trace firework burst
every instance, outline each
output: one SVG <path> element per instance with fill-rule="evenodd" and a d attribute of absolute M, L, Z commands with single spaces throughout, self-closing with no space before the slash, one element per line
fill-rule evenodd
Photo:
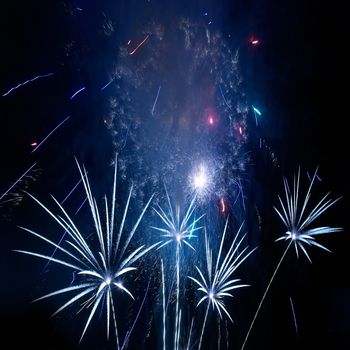
<path fill-rule="evenodd" d="M 235 289 L 249 286 L 245 284 L 238 284 L 241 279 L 232 279 L 231 276 L 236 270 L 253 252 L 256 248 L 249 251 L 247 245 L 243 250 L 239 251 L 242 243 L 246 235 L 243 235 L 237 243 L 243 224 L 240 227 L 225 256 L 221 259 L 223 252 L 223 246 L 227 230 L 228 220 L 227 218 L 225 225 L 214 269 L 213 268 L 213 255 L 210 247 L 208 238 L 206 234 L 205 235 L 206 261 L 207 279 L 204 274 L 196 265 L 196 269 L 200 277 L 201 278 L 188 277 L 192 280 L 199 286 L 198 290 L 205 295 L 198 301 L 197 308 L 202 302 L 207 301 L 207 306 L 200 338 L 198 350 L 200 349 L 204 332 L 206 322 L 210 305 L 212 305 L 213 310 L 216 309 L 219 314 L 220 318 L 222 318 L 222 312 L 227 315 L 229 319 L 233 322 L 232 318 L 229 313 L 225 305 L 224 300 L 227 297 L 233 297 L 232 292 Z"/>
<path fill-rule="evenodd" d="M 165 225 L 165 227 L 158 227 L 152 226 L 152 228 L 160 232 L 161 232 L 161 237 L 164 238 L 164 242 L 157 248 L 159 249 L 171 243 L 171 242 L 175 242 L 179 248 L 181 247 L 183 242 L 185 244 L 193 250 L 196 250 L 188 241 L 190 238 L 195 237 L 194 233 L 203 227 L 196 227 L 196 224 L 202 219 L 204 215 L 201 216 L 196 219 L 191 220 L 194 212 L 196 208 L 195 204 L 196 200 L 196 196 L 193 197 L 187 210 L 184 216 L 179 215 L 181 214 L 180 206 L 178 205 L 174 209 L 169 196 L 169 195 L 166 189 L 166 194 L 168 205 L 168 215 L 163 208 L 159 204 L 154 210 Z"/>
<path fill-rule="evenodd" d="M 55 247 L 62 257 L 56 258 L 30 251 L 18 250 L 15 251 L 48 260 L 72 269 L 79 277 L 74 284 L 45 295 L 35 300 L 37 301 L 61 294 L 72 292 L 74 296 L 58 309 L 52 316 L 57 314 L 72 304 L 80 302 L 81 310 L 91 308 L 84 328 L 80 340 L 81 341 L 97 309 L 105 306 L 107 326 L 107 338 L 109 338 L 111 320 L 113 320 L 118 350 L 119 345 L 114 295 L 118 290 L 124 292 L 134 300 L 133 296 L 128 287 L 124 286 L 122 279 L 129 273 L 136 270 L 134 263 L 158 244 L 147 247 L 142 245 L 135 249 L 130 249 L 130 243 L 151 201 L 153 196 L 148 201 L 130 232 L 122 239 L 124 231 L 124 226 L 129 206 L 133 188 L 131 187 L 118 232 L 115 233 L 115 214 L 116 194 L 117 160 L 115 160 L 114 179 L 111 204 L 111 210 L 109 207 L 107 197 L 104 197 L 105 221 L 104 225 L 95 199 L 92 194 L 86 170 L 77 163 L 88 201 L 94 225 L 94 231 L 98 240 L 97 249 L 91 246 L 77 227 L 66 211 L 54 197 L 53 198 L 62 214 L 55 214 L 33 196 L 28 194 L 37 203 L 67 232 L 68 238 L 64 242 L 65 246 L 57 244 L 45 237 L 27 228 L 21 227 L 23 230 Z"/>
<path fill-rule="evenodd" d="M 324 196 L 308 214 L 306 214 L 307 207 L 311 194 L 311 190 L 317 175 L 317 169 L 312 178 L 306 195 L 304 199 L 300 211 L 298 203 L 299 197 L 300 168 L 297 177 L 294 177 L 293 188 L 293 192 L 291 192 L 287 181 L 284 178 L 285 204 L 279 195 L 279 201 L 282 209 L 274 208 L 285 226 L 287 231 L 280 237 L 276 241 L 284 240 L 294 244 L 297 257 L 299 257 L 299 248 L 303 252 L 309 261 L 311 262 L 310 257 L 305 247 L 315 246 L 324 250 L 329 251 L 329 249 L 315 241 L 315 236 L 329 233 L 342 231 L 342 228 L 337 228 L 325 226 L 310 228 L 309 227 L 319 216 L 340 199 L 340 198 L 333 200 L 329 198 L 329 192 Z"/>
<path fill-rule="evenodd" d="M 175 321 L 174 344 L 174 350 L 178 349 L 179 337 L 179 332 L 181 320 L 181 310 L 179 310 L 180 271 L 180 249 L 183 243 L 193 250 L 196 249 L 187 241 L 191 238 L 196 236 L 193 233 L 203 228 L 201 227 L 196 227 L 197 222 L 202 219 L 203 215 L 197 218 L 192 219 L 196 206 L 195 207 L 196 196 L 194 196 L 187 209 L 184 216 L 181 216 L 180 206 L 178 204 L 174 209 L 167 191 L 166 189 L 166 194 L 168 205 L 168 215 L 165 211 L 159 204 L 158 209 L 154 208 L 155 211 L 165 226 L 166 227 L 158 227 L 152 226 L 152 228 L 162 233 L 162 237 L 166 240 L 158 247 L 158 249 L 174 242 L 176 243 L 176 261 L 175 265 L 176 271 L 176 302 Z"/>
<path fill-rule="evenodd" d="M 293 181 L 293 191 L 291 191 L 287 180 L 284 179 L 285 202 L 279 195 L 279 200 L 281 207 L 280 209 L 274 208 L 286 228 L 286 232 L 280 237 L 276 241 L 284 240 L 289 242 L 274 272 L 264 293 L 249 329 L 241 349 L 243 350 L 247 341 L 255 321 L 275 276 L 291 245 L 293 244 L 298 258 L 300 249 L 311 263 L 311 259 L 305 247 L 314 246 L 330 252 L 330 250 L 316 241 L 314 236 L 342 231 L 342 228 L 323 226 L 312 228 L 309 227 L 316 219 L 340 199 L 340 198 L 333 200 L 329 198 L 329 193 L 323 196 L 321 200 L 311 209 L 307 209 L 311 195 L 311 191 L 316 178 L 318 169 L 315 172 L 310 181 L 309 187 L 300 207 L 299 202 L 300 176 L 300 168 L 297 175 Z"/>

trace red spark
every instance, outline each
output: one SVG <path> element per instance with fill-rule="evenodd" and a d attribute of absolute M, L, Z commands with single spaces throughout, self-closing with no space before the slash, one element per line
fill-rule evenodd
<path fill-rule="evenodd" d="M 130 45 L 131 41 L 131 39 L 129 39 L 127 43 L 127 45 Z"/>
<path fill-rule="evenodd" d="M 149 37 L 149 35 L 148 35 L 129 53 L 129 55 L 133 55 L 147 40 Z"/>
<path fill-rule="evenodd" d="M 33 142 L 29 145 L 33 147 L 37 146 L 37 142 Z"/>
<path fill-rule="evenodd" d="M 213 125 L 214 123 L 214 118 L 210 115 L 209 114 L 209 119 L 208 120 L 210 125 Z"/>
<path fill-rule="evenodd" d="M 241 126 L 240 125 L 239 130 L 240 135 L 244 134 L 243 133 L 243 130 Z"/>

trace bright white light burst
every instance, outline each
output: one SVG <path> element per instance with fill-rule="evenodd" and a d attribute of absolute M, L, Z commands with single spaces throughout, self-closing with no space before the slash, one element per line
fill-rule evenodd
<path fill-rule="evenodd" d="M 196 194 L 199 199 L 203 199 L 206 195 L 208 195 L 213 188 L 213 172 L 211 168 L 209 168 L 208 164 L 202 163 L 201 164 L 194 168 L 192 172 L 189 177 L 189 181 L 191 190 Z"/>

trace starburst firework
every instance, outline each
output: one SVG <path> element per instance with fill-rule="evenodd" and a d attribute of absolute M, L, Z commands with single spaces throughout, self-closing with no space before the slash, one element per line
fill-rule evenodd
<path fill-rule="evenodd" d="M 291 193 L 287 180 L 284 178 L 285 204 L 279 195 L 279 201 L 282 209 L 274 208 L 285 226 L 287 231 L 280 237 L 276 241 L 284 240 L 294 244 L 297 257 L 299 257 L 299 253 L 298 249 L 299 247 L 311 263 L 310 257 L 305 247 L 315 246 L 324 250 L 329 251 L 329 249 L 315 241 L 315 236 L 335 232 L 340 232 L 343 228 L 339 228 L 324 226 L 313 228 L 308 227 L 324 212 L 340 199 L 339 198 L 334 200 L 328 198 L 329 192 L 316 204 L 314 208 L 309 211 L 309 214 L 306 214 L 306 210 L 311 194 L 311 190 L 317 175 L 317 169 L 312 178 L 306 195 L 303 201 L 301 210 L 299 210 L 299 195 L 300 173 L 300 168 L 297 177 L 294 177 L 293 186 L 293 192 Z"/>
<path fill-rule="evenodd" d="M 122 240 L 125 222 L 133 189 L 131 187 L 118 232 L 114 233 L 115 225 L 116 183 L 117 171 L 117 158 L 115 162 L 113 187 L 111 205 L 111 210 L 109 210 L 107 196 L 104 197 L 105 217 L 105 225 L 102 224 L 101 216 L 95 199 L 92 194 L 86 170 L 77 163 L 78 167 L 85 190 L 94 224 L 94 231 L 98 240 L 97 249 L 89 244 L 65 210 L 53 196 L 55 202 L 61 211 L 61 215 L 55 214 L 33 196 L 28 194 L 37 203 L 67 232 L 68 238 L 64 242 L 67 246 L 62 246 L 27 228 L 20 227 L 25 231 L 55 247 L 62 257 L 56 258 L 39 253 L 23 250 L 15 250 L 18 252 L 45 259 L 70 268 L 80 277 L 76 283 L 43 296 L 34 301 L 37 301 L 68 292 L 75 292 L 74 296 L 58 309 L 52 316 L 57 314 L 72 304 L 81 301 L 81 309 L 91 308 L 84 328 L 80 340 L 81 341 L 98 307 L 105 303 L 107 326 L 107 338 L 109 337 L 111 318 L 113 319 L 118 350 L 119 345 L 115 306 L 113 295 L 118 290 L 127 293 L 133 300 L 134 298 L 130 290 L 123 285 L 121 278 L 137 269 L 133 264 L 158 244 L 147 247 L 143 244 L 134 250 L 130 249 L 130 243 L 151 201 L 153 196 L 148 201 L 130 232 L 126 235 L 125 240 Z"/>
<path fill-rule="evenodd" d="M 201 216 L 196 219 L 191 220 L 194 212 L 196 208 L 195 204 L 196 196 L 194 196 L 184 216 L 181 216 L 181 211 L 179 205 L 175 206 L 175 212 L 168 193 L 166 190 L 166 194 L 168 205 L 168 215 L 163 208 L 159 205 L 154 210 L 165 225 L 165 227 L 158 227 L 152 226 L 152 228 L 162 233 L 161 237 L 164 238 L 164 242 L 158 247 L 158 249 L 171 243 L 171 242 L 175 242 L 177 246 L 181 247 L 183 242 L 185 244 L 193 250 L 196 249 L 189 243 L 188 239 L 196 237 L 193 233 L 203 228 L 201 227 L 196 227 L 196 224 L 202 219 L 204 215 Z"/>
<path fill-rule="evenodd" d="M 232 318 L 225 307 L 224 298 L 233 296 L 231 291 L 240 288 L 249 286 L 244 284 L 237 284 L 241 280 L 231 278 L 232 275 L 241 264 L 252 254 L 255 249 L 248 251 L 248 245 L 241 251 L 239 251 L 242 243 L 246 235 L 243 235 L 237 243 L 243 224 L 240 227 L 225 256 L 221 259 L 223 252 L 223 245 L 227 230 L 228 220 L 227 218 L 225 225 L 214 269 L 213 268 L 213 255 L 210 247 L 208 238 L 206 234 L 205 235 L 206 261 L 207 279 L 204 274 L 196 265 L 196 269 L 200 277 L 201 278 L 188 277 L 192 280 L 199 286 L 198 290 L 205 295 L 198 301 L 197 308 L 202 302 L 207 301 L 207 306 L 200 338 L 199 343 L 199 350 L 200 348 L 210 305 L 219 313 L 221 319 L 223 311 L 233 323 Z"/>
<path fill-rule="evenodd" d="M 194 196 L 184 216 L 181 216 L 181 212 L 179 204 L 176 206 L 174 211 L 167 189 L 166 194 L 168 205 L 168 215 L 165 211 L 159 204 L 158 209 L 154 208 L 155 211 L 165 225 L 165 228 L 152 226 L 152 228 L 162 233 L 162 237 L 166 240 L 158 248 L 158 249 L 174 242 L 176 243 L 176 255 L 175 259 L 176 261 L 175 265 L 176 271 L 176 302 L 175 321 L 174 344 L 174 349 L 177 350 L 179 345 L 179 333 L 181 318 L 181 309 L 179 312 L 179 300 L 180 278 L 180 249 L 183 243 L 185 244 L 193 250 L 196 249 L 187 241 L 191 238 L 196 236 L 192 234 L 203 227 L 195 227 L 198 222 L 204 215 L 192 220 L 192 218 L 196 205 L 195 207 L 196 196 Z"/>
<path fill-rule="evenodd" d="M 274 208 L 285 226 L 286 232 L 275 241 L 285 240 L 289 242 L 277 265 L 260 302 L 242 346 L 240 350 L 243 350 L 247 341 L 255 321 L 274 278 L 291 245 L 294 243 L 295 250 L 298 258 L 299 257 L 299 247 L 311 263 L 311 259 L 305 247 L 314 246 L 329 251 L 329 249 L 315 241 L 315 236 L 325 234 L 342 231 L 342 228 L 323 226 L 313 228 L 309 228 L 312 223 L 322 214 L 341 198 L 333 200 L 328 198 L 330 193 L 325 194 L 320 201 L 311 209 L 307 212 L 307 208 L 311 195 L 311 191 L 317 175 L 318 168 L 310 180 L 310 184 L 302 203 L 301 210 L 299 204 L 300 172 L 300 168 L 296 178 L 294 175 L 293 188 L 293 192 L 290 191 L 288 181 L 284 179 L 285 202 L 279 197 L 281 209 Z"/>

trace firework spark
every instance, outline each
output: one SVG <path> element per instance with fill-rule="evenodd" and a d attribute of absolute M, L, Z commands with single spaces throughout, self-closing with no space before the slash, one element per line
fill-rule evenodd
<path fill-rule="evenodd" d="M 49 138 L 62 124 L 63 124 L 71 117 L 69 116 L 67 116 L 64 120 L 59 123 L 39 144 L 37 144 L 37 146 L 30 152 L 33 153 Z"/>
<path fill-rule="evenodd" d="M 93 248 L 83 236 L 69 215 L 57 200 L 53 198 L 63 215 L 55 214 L 31 194 L 28 195 L 45 210 L 60 226 L 66 230 L 69 237 L 65 240 L 66 246 L 64 247 L 27 228 L 20 227 L 25 231 L 53 246 L 62 254 L 62 258 L 55 258 L 36 252 L 21 250 L 15 251 L 48 260 L 72 269 L 76 275 L 80 277 L 74 284 L 45 295 L 35 300 L 36 301 L 69 292 L 75 292 L 74 296 L 58 309 L 52 316 L 57 314 L 69 306 L 85 297 L 81 309 L 87 309 L 91 307 L 80 341 L 81 341 L 98 307 L 102 308 L 105 300 L 107 327 L 107 339 L 109 336 L 111 317 L 113 320 L 118 350 L 119 346 L 114 295 L 117 290 L 121 290 L 134 299 L 133 295 L 128 288 L 124 286 L 122 279 L 127 274 L 137 269 L 134 263 L 158 244 L 155 244 L 149 247 L 141 246 L 133 250 L 128 247 L 153 197 L 147 202 L 133 227 L 125 238 L 125 242 L 122 241 L 125 222 L 133 189 L 131 187 L 118 232 L 115 235 L 115 214 L 117 165 L 115 165 L 111 207 L 110 211 L 106 195 L 104 199 L 105 225 L 102 224 L 102 218 L 95 199 L 92 194 L 86 170 L 77 163 L 88 200 L 95 228 L 95 233 L 98 240 L 98 249 Z"/>
<path fill-rule="evenodd" d="M 33 82 L 39 79 L 40 79 L 52 76 L 55 73 L 50 73 L 46 74 L 38 75 L 31 79 L 29 79 L 11 88 L 6 92 L 3 94 L 1 95 L 4 97 L 8 95 L 13 91 L 14 91 L 23 86 Z"/>
<path fill-rule="evenodd" d="M 205 236 L 206 260 L 207 275 L 207 279 L 204 274 L 196 265 L 196 269 L 200 277 L 199 279 L 189 276 L 189 278 L 195 282 L 199 287 L 197 290 L 205 294 L 198 302 L 197 307 L 203 302 L 207 300 L 207 306 L 202 328 L 198 349 L 200 349 L 210 305 L 219 313 L 220 318 L 222 318 L 222 310 L 227 316 L 233 322 L 232 318 L 225 306 L 224 299 L 226 297 L 234 297 L 231 293 L 232 290 L 249 286 L 245 284 L 237 284 L 241 279 L 232 279 L 231 276 L 242 263 L 253 253 L 255 249 L 248 251 L 248 246 L 239 252 L 239 250 L 246 234 L 242 236 L 237 243 L 243 224 L 240 227 L 228 251 L 221 262 L 221 256 L 223 252 L 223 244 L 227 230 L 228 220 L 227 218 L 225 225 L 214 270 L 213 267 L 213 256 L 206 233 Z"/>
<path fill-rule="evenodd" d="M 284 240 L 289 242 L 274 272 L 264 293 L 250 326 L 241 349 L 243 350 L 253 327 L 255 321 L 274 278 L 291 245 L 293 244 L 298 258 L 300 249 L 311 263 L 311 259 L 305 247 L 313 246 L 328 251 L 329 249 L 315 241 L 315 236 L 325 234 L 342 231 L 342 228 L 323 226 L 312 228 L 308 228 L 316 219 L 340 199 L 340 198 L 333 200 L 328 197 L 329 193 L 323 196 L 321 200 L 306 214 L 313 184 L 318 177 L 317 173 L 318 169 L 315 171 L 306 194 L 302 202 L 301 210 L 299 204 L 300 172 L 299 168 L 298 173 L 293 182 L 293 192 L 290 191 L 288 181 L 284 178 L 285 203 L 279 195 L 280 209 L 274 208 L 286 228 L 286 232 L 280 237 L 276 241 Z"/>
<path fill-rule="evenodd" d="M 14 188 L 17 184 L 21 182 L 24 177 L 33 169 L 36 164 L 37 163 L 34 163 L 11 185 L 0 197 L 0 201 Z"/>
<path fill-rule="evenodd" d="M 72 100 L 74 98 L 80 93 L 86 89 L 85 85 L 84 87 L 81 88 L 71 95 L 70 100 Z"/>
<path fill-rule="evenodd" d="M 138 44 L 137 45 L 129 54 L 129 55 L 133 55 L 136 51 L 137 52 L 140 47 L 148 40 L 149 36 L 148 34 L 142 41 Z"/>

